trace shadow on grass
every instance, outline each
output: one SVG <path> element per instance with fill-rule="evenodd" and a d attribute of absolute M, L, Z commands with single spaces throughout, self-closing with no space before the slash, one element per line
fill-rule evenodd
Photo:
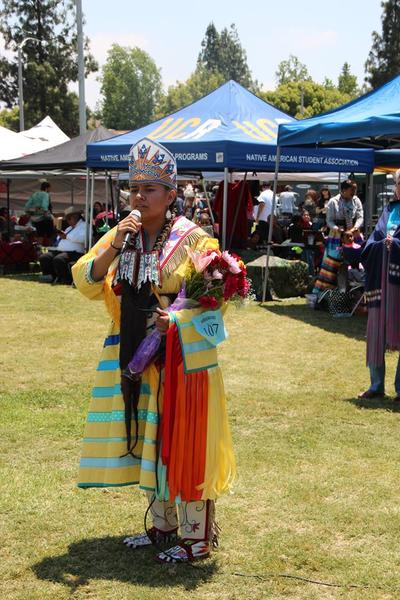
<path fill-rule="evenodd" d="M 8 279 L 21 281 L 34 282 L 39 282 L 39 276 L 41 275 L 41 271 L 36 273 L 11 273 L 1 274 L 0 276 L 0 280 L 3 279 Z"/>
<path fill-rule="evenodd" d="M 366 317 L 357 315 L 347 318 L 333 317 L 327 312 L 312 309 L 307 304 L 291 304 L 283 302 L 279 304 L 268 304 L 262 305 L 259 307 L 274 314 L 291 318 L 332 333 L 338 333 L 357 340 L 365 340 L 366 330 Z"/>
<path fill-rule="evenodd" d="M 214 558 L 201 563 L 201 567 L 188 564 L 174 565 L 165 565 L 157 563 L 154 558 L 158 551 L 156 547 L 152 546 L 135 551 L 124 547 L 122 537 L 105 537 L 84 540 L 71 544 L 65 554 L 46 558 L 31 567 L 33 571 L 39 579 L 66 585 L 73 591 L 82 586 L 87 585 L 90 580 L 103 579 L 135 584 L 146 587 L 174 588 L 176 586 L 183 586 L 189 591 L 195 589 L 209 580 L 217 570 L 217 565 Z"/>
<path fill-rule="evenodd" d="M 400 403 L 394 403 L 392 399 L 388 396 L 383 396 L 385 397 L 369 398 L 370 399 L 354 397 L 350 398 L 345 398 L 344 401 L 352 404 L 361 409 L 376 410 L 384 410 L 395 413 L 400 413 Z"/>

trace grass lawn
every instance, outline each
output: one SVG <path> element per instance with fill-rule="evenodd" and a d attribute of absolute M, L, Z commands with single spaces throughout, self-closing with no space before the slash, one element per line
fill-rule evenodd
<path fill-rule="evenodd" d="M 135 489 L 79 490 L 75 485 L 84 423 L 94 371 L 108 322 L 102 304 L 87 301 L 73 288 L 38 284 L 34 279 L 0 278 L 1 332 L 1 391 L 0 600 L 89 599 L 252 599 L 400 598 L 400 417 L 389 400 L 361 402 L 355 398 L 369 383 L 365 361 L 365 318 L 337 319 L 309 310 L 301 299 L 228 311 L 227 325 L 230 336 L 220 353 L 229 402 L 231 423 L 237 454 L 239 474 L 234 495 L 220 499 L 217 507 L 222 533 L 220 550 L 208 561 L 191 566 L 167 566 L 154 564 L 152 548 L 134 554 L 121 544 L 124 535 L 143 530 L 144 497 Z M 388 356 L 388 381 L 393 382 L 396 356 Z M 308 582 L 300 578 L 333 584 L 337 587 Z"/>

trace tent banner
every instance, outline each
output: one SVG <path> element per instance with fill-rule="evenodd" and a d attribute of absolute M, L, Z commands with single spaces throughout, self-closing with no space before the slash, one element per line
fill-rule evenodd
<path fill-rule="evenodd" d="M 224 142 L 168 143 L 163 143 L 174 156 L 177 162 L 178 170 L 192 170 L 217 169 L 224 169 L 226 158 L 226 145 Z M 95 143 L 87 145 L 87 164 L 91 167 L 105 169 L 128 169 L 129 153 L 132 143 L 128 146 L 115 146 Z"/>
<path fill-rule="evenodd" d="M 279 171 L 289 171 L 294 172 L 311 171 L 324 172 L 328 171 L 341 172 L 372 172 L 374 167 L 374 151 L 369 149 L 349 149 L 295 148 L 282 148 L 281 153 Z M 247 144 L 231 144 L 229 148 L 229 167 L 259 171 L 274 170 L 276 158 L 276 147 L 264 146 L 264 149 L 257 144 L 252 147 Z"/>
<path fill-rule="evenodd" d="M 225 166 L 233 169 L 263 171 L 275 170 L 276 147 L 267 145 L 232 142 L 186 143 L 165 143 L 175 157 L 179 171 L 192 170 L 223 170 Z M 281 150 L 280 171 L 299 171 L 372 172 L 374 165 L 374 154 L 372 150 L 366 149 L 323 149 L 294 148 Z M 125 148 L 117 147 L 114 152 L 104 144 L 89 144 L 87 148 L 88 165 L 95 168 L 108 169 L 113 168 L 127 170 L 130 146 Z"/>

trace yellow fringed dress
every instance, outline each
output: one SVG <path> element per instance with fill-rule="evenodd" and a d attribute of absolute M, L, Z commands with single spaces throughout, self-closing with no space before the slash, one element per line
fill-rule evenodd
<path fill-rule="evenodd" d="M 73 267 L 73 279 L 78 290 L 89 299 L 104 301 L 111 319 L 110 329 L 104 343 L 96 373 L 83 440 L 83 448 L 79 473 L 78 487 L 105 487 L 138 484 L 142 490 L 155 491 L 157 481 L 159 490 L 164 490 L 162 499 L 168 499 L 168 482 L 161 480 L 166 477 L 157 458 L 157 427 L 162 414 L 163 392 L 162 384 L 157 407 L 158 369 L 152 364 L 143 373 L 138 410 L 139 439 L 134 453 L 140 458 L 136 459 L 129 455 L 122 457 L 126 452 L 125 410 L 120 385 L 119 351 L 120 303 L 112 288 L 119 258 L 114 260 L 105 279 L 94 283 L 88 275 L 94 258 L 107 248 L 115 236 L 115 230 L 111 230 L 85 255 Z M 202 499 L 213 500 L 230 489 L 236 474 L 236 467 L 228 421 L 222 375 L 217 364 L 216 353 L 216 349 L 200 353 L 204 356 L 193 355 L 193 360 L 197 360 L 207 370 L 208 384 L 207 440 L 206 447 L 205 479 L 202 485 Z M 208 237 L 204 231 L 182 216 L 175 223 L 171 233 L 180 241 L 166 244 L 162 263 L 160 294 L 178 294 L 187 265 L 187 254 L 184 246 L 188 245 L 194 250 L 216 249 L 218 242 Z M 175 320 L 186 326 L 189 341 L 196 343 L 198 334 L 190 325 L 191 319 L 200 309 L 178 311 L 174 313 Z M 159 473 L 156 479 L 156 467 Z"/>

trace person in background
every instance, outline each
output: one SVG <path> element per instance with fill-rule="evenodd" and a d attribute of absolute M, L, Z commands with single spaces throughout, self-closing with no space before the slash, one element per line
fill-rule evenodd
<path fill-rule="evenodd" d="M 191 220 L 193 218 L 194 214 L 194 208 L 193 203 L 194 205 L 195 192 L 191 183 L 190 183 L 186 185 L 184 192 L 184 209 L 185 217 Z"/>
<path fill-rule="evenodd" d="M 46 182 L 41 183 L 40 190 L 33 193 L 29 198 L 25 205 L 25 210 L 28 215 L 30 215 L 30 220 L 36 230 L 39 237 L 50 237 L 54 232 L 54 227 L 53 220 L 50 208 L 51 207 L 50 200 L 50 183 Z"/>
<path fill-rule="evenodd" d="M 328 202 L 329 202 L 331 198 L 331 195 L 330 190 L 326 187 L 322 188 L 321 187 L 320 194 L 317 204 L 317 214 L 326 216 Z"/>
<path fill-rule="evenodd" d="M 7 207 L 0 207 L 0 233 L 6 233 L 12 237 L 14 233 L 16 222 L 16 217 L 10 217 L 9 211 L 8 211 Z"/>
<path fill-rule="evenodd" d="M 356 186 L 352 180 L 348 179 L 341 183 L 339 194 L 329 200 L 327 207 L 326 223 L 329 229 L 328 237 L 322 262 L 320 271 L 314 285 L 313 293 L 318 294 L 327 289 L 336 287 L 337 283 L 337 274 L 343 261 L 343 255 L 341 243 L 342 231 L 348 231 L 354 233 L 355 230 L 360 230 L 363 224 L 363 208 L 360 199 L 355 195 L 356 191 Z"/>
<path fill-rule="evenodd" d="M 304 237 L 303 233 L 304 229 L 302 215 L 294 215 L 290 224 L 288 228 L 288 238 L 291 242 L 300 243 L 304 243 Z"/>
<path fill-rule="evenodd" d="M 262 242 L 267 240 L 268 226 L 268 218 L 272 211 L 273 192 L 272 191 L 270 182 L 263 182 L 261 187 L 262 187 L 261 193 L 258 197 L 258 204 L 255 221 Z"/>
<path fill-rule="evenodd" d="M 182 187 L 178 187 L 177 196 L 175 201 L 175 205 L 176 211 L 177 216 L 182 216 L 184 213 L 184 193 Z"/>
<path fill-rule="evenodd" d="M 44 253 L 39 256 L 39 260 L 43 275 L 40 281 L 48 283 L 71 284 L 72 278 L 70 268 L 70 263 L 78 260 L 84 254 L 85 248 L 86 225 L 81 216 L 81 211 L 76 207 L 72 206 L 66 209 L 64 213 L 68 226 L 64 231 L 57 231 L 59 240 L 56 251 Z"/>
<path fill-rule="evenodd" d="M 283 192 L 279 195 L 280 204 L 280 208 L 282 216 L 291 218 L 293 216 L 295 208 L 296 200 L 295 194 L 293 193 L 293 189 L 290 185 L 286 185 Z"/>
<path fill-rule="evenodd" d="M 99 201 L 95 201 L 93 205 L 93 222 L 94 222 L 98 214 L 99 214 L 104 211 L 103 206 Z"/>
<path fill-rule="evenodd" d="M 328 227 L 336 231 L 340 230 L 344 231 L 353 231 L 362 227 L 364 222 L 363 207 L 361 202 L 356 194 L 357 188 L 355 183 L 352 180 L 348 179 L 341 183 L 340 189 L 340 193 L 329 200 L 326 207 L 326 222 Z"/>
<path fill-rule="evenodd" d="M 267 222 L 267 238 L 268 236 L 268 232 L 272 218 L 272 242 L 275 244 L 281 244 L 285 239 L 285 234 L 284 230 L 281 225 L 280 225 L 276 216 L 269 214 Z"/>
<path fill-rule="evenodd" d="M 318 193 L 313 189 L 311 188 L 306 191 L 304 202 L 303 205 L 303 210 L 308 211 L 312 223 L 315 218 L 317 213 L 317 209 Z"/>
<path fill-rule="evenodd" d="M 308 211 L 309 210 L 303 209 L 301 213 L 301 218 L 300 223 L 303 230 L 307 230 L 312 229 L 312 223 L 310 215 Z"/>
<path fill-rule="evenodd" d="M 361 254 L 361 261 L 365 269 L 366 281 L 365 287 L 368 311 L 366 358 L 370 373 L 370 387 L 358 397 L 364 399 L 385 396 L 385 350 L 400 350 L 400 321 L 399 317 L 400 295 L 400 168 L 394 175 L 395 189 L 393 197 L 383 211 Z M 395 394 L 394 402 L 400 404 L 400 358 L 397 364 L 394 384 Z"/>

